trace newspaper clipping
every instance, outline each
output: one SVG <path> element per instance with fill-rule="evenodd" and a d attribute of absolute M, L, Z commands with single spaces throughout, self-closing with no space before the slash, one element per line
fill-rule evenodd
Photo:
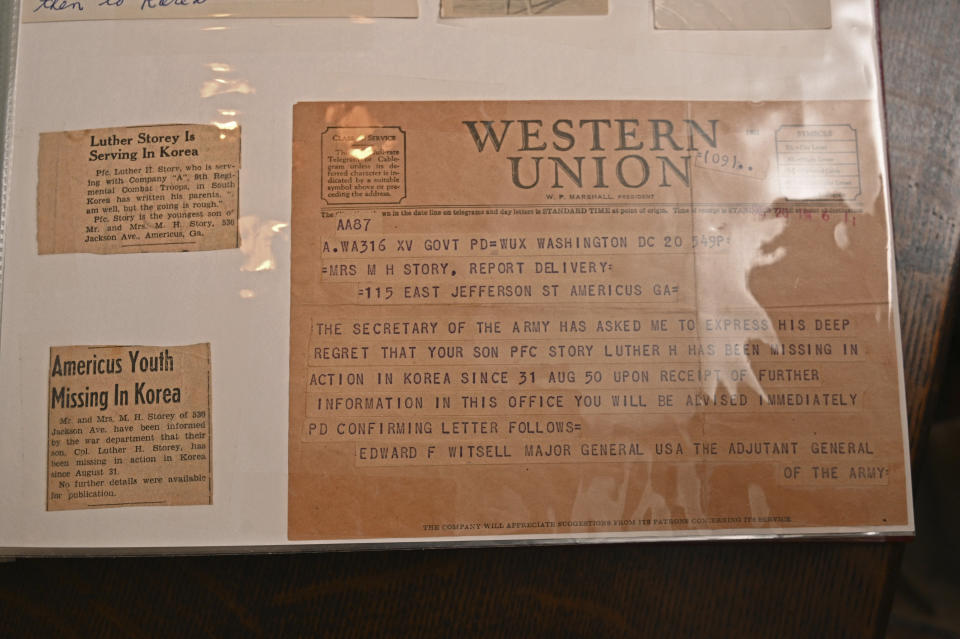
<path fill-rule="evenodd" d="M 239 247 L 238 222 L 240 155 L 240 128 L 223 129 L 213 125 L 167 125 L 43 133 L 40 137 L 38 193 L 38 253 L 92 253 L 101 254 L 211 250 Z"/>
<path fill-rule="evenodd" d="M 210 356 L 209 343 L 186 346 L 72 346 L 50 348 L 49 394 L 47 511 L 129 506 L 194 505 L 212 503 Z"/>

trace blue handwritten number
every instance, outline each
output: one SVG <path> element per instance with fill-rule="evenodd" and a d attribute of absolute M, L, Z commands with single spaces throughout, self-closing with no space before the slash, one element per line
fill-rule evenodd
<path fill-rule="evenodd" d="M 54 11 L 60 11 L 72 9 L 83 11 L 84 9 L 83 5 L 77 0 L 39 0 L 38 6 L 34 9 L 34 13 L 43 9 Z"/>

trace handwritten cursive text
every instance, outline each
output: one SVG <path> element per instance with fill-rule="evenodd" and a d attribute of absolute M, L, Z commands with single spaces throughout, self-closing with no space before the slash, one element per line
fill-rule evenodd
<path fill-rule="evenodd" d="M 79 0 L 39 0 L 38 4 L 33 11 L 35 13 L 41 10 L 57 11 L 72 10 L 82 11 L 85 9 Z"/>

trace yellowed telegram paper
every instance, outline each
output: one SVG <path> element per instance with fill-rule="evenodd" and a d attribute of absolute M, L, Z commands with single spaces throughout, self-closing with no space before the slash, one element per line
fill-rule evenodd
<path fill-rule="evenodd" d="M 655 0 L 655 26 L 660 29 L 727 30 L 829 29 L 832 23 L 830 0 Z"/>
<path fill-rule="evenodd" d="M 418 0 L 22 0 L 22 21 L 26 23 L 84 20 L 203 18 L 334 17 L 397 17 L 414 18 L 418 16 Z"/>
<path fill-rule="evenodd" d="M 904 423 L 889 254 L 890 241 L 876 105 L 869 102 L 489 102 L 303 103 L 294 108 L 289 453 L 289 537 L 298 540 L 503 536 L 826 533 L 911 530 Z"/>
<path fill-rule="evenodd" d="M 48 407 L 48 456 L 47 511 L 129 506 L 212 504 L 211 373 L 209 343 L 186 346 L 71 346 L 50 348 Z"/>
<path fill-rule="evenodd" d="M 239 212 L 240 128 L 225 129 L 212 125 L 160 125 L 43 133 L 39 143 L 37 213 L 39 253 L 94 253 L 99 254 L 212 250 L 239 247 L 240 237 L 237 223 Z"/>
<path fill-rule="evenodd" d="M 477 17 L 520 16 L 605 15 L 608 11 L 608 0 L 441 0 L 441 15 L 446 18 Z"/>

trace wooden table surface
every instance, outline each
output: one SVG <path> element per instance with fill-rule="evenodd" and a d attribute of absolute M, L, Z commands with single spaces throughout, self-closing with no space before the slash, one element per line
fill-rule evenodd
<path fill-rule="evenodd" d="M 23 560 L 0 566 L 0 634 L 163 636 L 195 635 L 220 636 L 384 635 L 635 636 L 879 637 L 884 632 L 902 550 L 898 543 L 740 542 L 341 553 L 311 555 L 93 560 Z M 960 3 L 955 0 L 881 0 L 881 23 L 899 284 L 912 448 L 915 457 L 923 446 L 925 417 L 937 391 L 937 379 L 950 326 L 957 263 L 960 184 L 957 175 L 960 140 L 960 78 L 958 74 Z"/>

